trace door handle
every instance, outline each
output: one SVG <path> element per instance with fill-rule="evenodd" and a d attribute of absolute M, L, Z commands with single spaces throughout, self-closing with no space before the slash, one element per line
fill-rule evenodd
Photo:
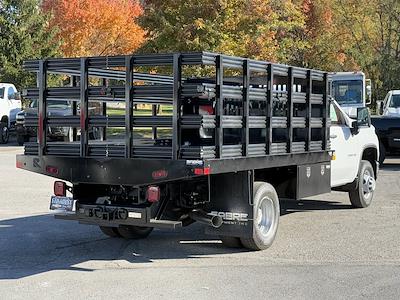
<path fill-rule="evenodd" d="M 333 134 L 329 136 L 331 137 L 329 138 L 333 139 L 337 138 L 337 135 Z"/>

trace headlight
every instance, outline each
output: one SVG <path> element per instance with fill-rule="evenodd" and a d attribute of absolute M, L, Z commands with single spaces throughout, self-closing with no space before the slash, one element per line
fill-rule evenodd
<path fill-rule="evenodd" d="M 24 122 L 25 117 L 25 113 L 23 112 L 21 112 L 17 114 L 16 117 L 16 123 L 19 124 L 23 124 Z"/>

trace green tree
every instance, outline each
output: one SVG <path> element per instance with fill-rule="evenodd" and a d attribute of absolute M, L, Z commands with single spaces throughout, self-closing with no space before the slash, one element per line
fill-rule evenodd
<path fill-rule="evenodd" d="M 22 88 L 32 84 L 35 80 L 29 73 L 22 71 L 22 62 L 27 59 L 33 59 L 53 56 L 57 53 L 58 45 L 53 42 L 54 29 L 48 29 L 48 17 L 40 11 L 40 0 L 0 0 L 0 81 L 14 83 L 18 88 Z"/>
<path fill-rule="evenodd" d="M 337 9 L 339 13 L 337 15 L 337 23 L 341 25 L 347 41 L 351 41 L 347 51 L 362 70 L 367 72 L 374 84 L 375 99 L 382 99 L 389 89 L 400 89 L 400 78 L 398 75 L 400 71 L 400 2 L 397 0 L 366 0 L 361 6 L 358 0 L 336 0 Z"/>
<path fill-rule="evenodd" d="M 277 1 L 261 0 L 206 0 L 202 1 L 172 0 L 147 0 L 144 5 L 145 11 L 140 23 L 147 32 L 147 41 L 140 51 L 147 52 L 184 51 L 214 51 L 232 55 L 245 56 L 254 58 L 284 62 L 290 61 L 293 54 L 293 49 L 301 49 L 304 45 L 303 41 L 297 38 L 296 32 L 304 26 L 304 19 L 300 9 L 288 0 Z"/>

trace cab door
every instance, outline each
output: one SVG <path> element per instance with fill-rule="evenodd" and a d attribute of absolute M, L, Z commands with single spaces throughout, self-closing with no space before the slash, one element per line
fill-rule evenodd
<path fill-rule="evenodd" d="M 331 148 L 334 152 L 331 163 L 331 186 L 334 187 L 350 183 L 354 180 L 354 169 L 357 173 L 359 160 L 357 153 L 358 149 L 354 146 L 357 145 L 355 140 L 357 136 L 352 134 L 350 127 L 346 124 L 346 120 L 342 111 L 338 108 L 336 103 L 332 103 L 330 106 L 330 113 L 331 123 L 330 134 Z"/>
<path fill-rule="evenodd" d="M 16 98 L 17 93 L 16 89 L 13 87 L 9 87 L 7 92 L 9 109 L 9 113 L 10 123 L 14 123 L 16 121 L 16 117 L 17 113 L 21 111 L 21 100 Z"/>

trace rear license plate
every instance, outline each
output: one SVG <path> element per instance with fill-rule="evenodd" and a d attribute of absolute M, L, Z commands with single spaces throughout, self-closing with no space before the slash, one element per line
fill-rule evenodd
<path fill-rule="evenodd" d="M 50 206 L 50 210 L 56 210 L 69 211 L 73 211 L 74 207 L 74 201 L 71 197 L 53 196 L 51 197 Z"/>

